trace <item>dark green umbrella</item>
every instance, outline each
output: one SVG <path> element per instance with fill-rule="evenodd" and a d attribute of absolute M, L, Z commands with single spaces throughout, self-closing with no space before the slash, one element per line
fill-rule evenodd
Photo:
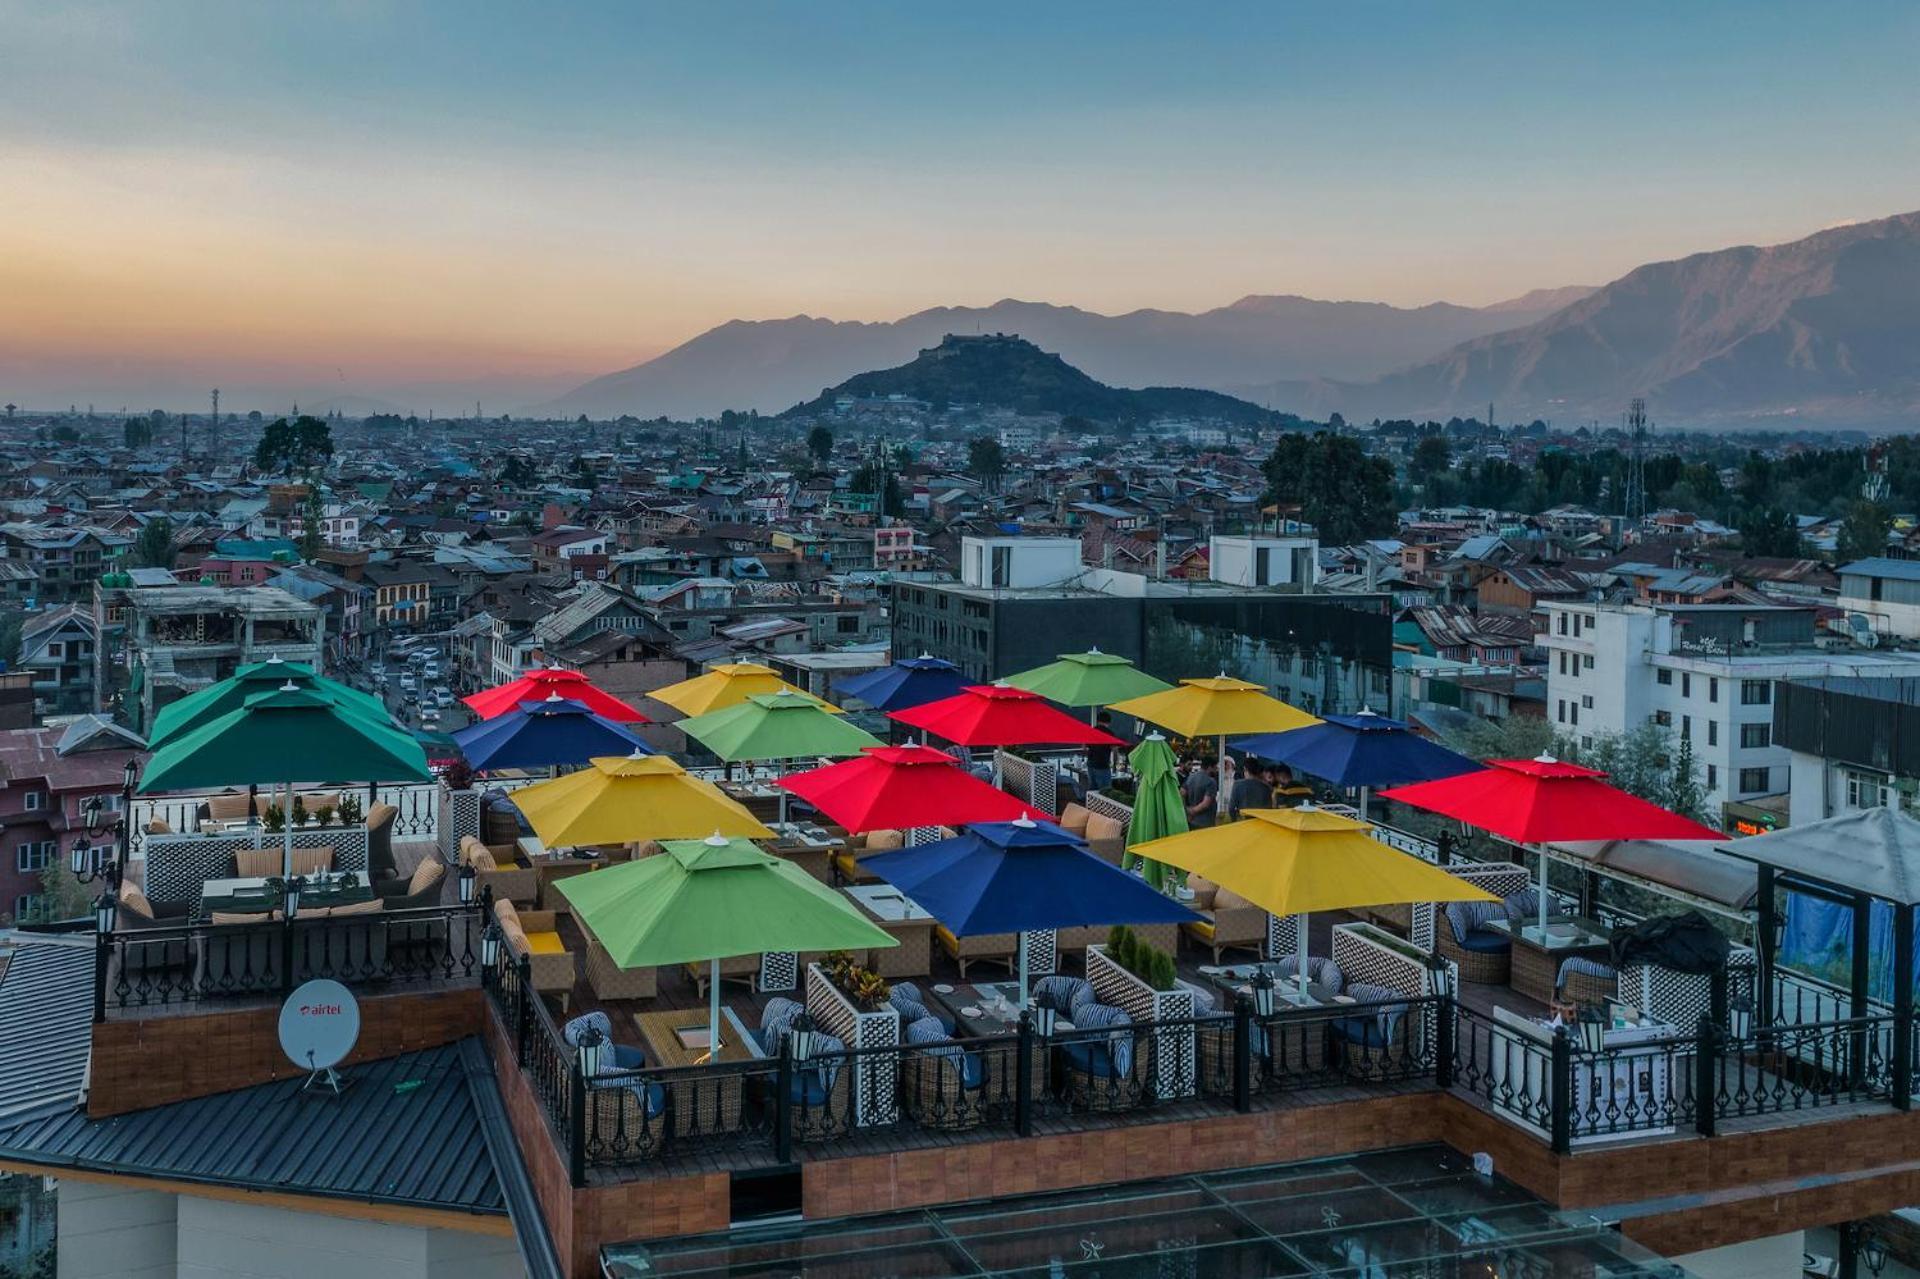
<path fill-rule="evenodd" d="M 322 692 L 346 710 L 388 725 L 392 721 L 383 703 L 378 698 L 318 674 L 312 666 L 274 658 L 240 667 L 232 677 L 167 705 L 156 714 L 148 748 L 155 749 L 184 733 L 243 707 L 249 697 L 287 685 Z"/>
<path fill-rule="evenodd" d="M 235 785 L 285 785 L 289 818 L 295 781 L 417 782 L 431 780 L 424 752 L 415 739 L 390 723 L 382 724 L 347 708 L 322 691 L 288 682 L 273 690 L 251 694 L 241 707 L 177 734 L 158 748 L 148 761 L 138 790 L 147 793 Z M 285 832 L 285 873 L 291 874 L 293 828 L 289 819 Z"/>

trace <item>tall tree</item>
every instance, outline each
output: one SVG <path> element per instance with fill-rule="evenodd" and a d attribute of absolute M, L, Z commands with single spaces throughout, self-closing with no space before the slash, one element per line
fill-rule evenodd
<path fill-rule="evenodd" d="M 968 441 L 968 472 L 990 492 L 998 491 L 1006 466 L 1004 449 L 996 436 L 983 435 L 974 437 Z"/>
<path fill-rule="evenodd" d="M 831 457 L 835 441 L 834 432 L 824 424 L 814 425 L 807 435 L 807 449 L 820 464 L 824 465 Z"/>
<path fill-rule="evenodd" d="M 1749 509 L 1738 523 L 1742 550 L 1747 556 L 1766 557 L 1792 557 L 1800 554 L 1800 535 L 1794 516 L 1779 507 L 1761 506 Z"/>
<path fill-rule="evenodd" d="M 172 521 L 165 518 L 158 518 L 151 521 L 141 528 L 136 538 L 132 554 L 138 566 L 172 569 L 174 556 Z"/>
<path fill-rule="evenodd" d="M 322 533 L 324 517 L 324 509 L 318 484 L 309 484 L 304 500 L 302 515 L 302 532 L 300 547 L 302 558 L 309 562 L 316 560 L 324 543 Z"/>
<path fill-rule="evenodd" d="M 1315 527 L 1323 544 L 1343 545 L 1391 533 L 1397 524 L 1393 495 L 1394 468 L 1385 460 L 1367 455 L 1357 439 L 1322 430 L 1311 435 L 1298 432 L 1282 433 L 1262 468 L 1267 481 L 1266 502 L 1298 507 L 1302 519 Z"/>
<path fill-rule="evenodd" d="M 1430 484 L 1435 477 L 1444 474 L 1449 470 L 1451 462 L 1451 448 L 1445 436 L 1440 434 L 1423 436 L 1413 449 L 1409 464 L 1409 472 L 1412 479 L 1423 485 Z"/>
<path fill-rule="evenodd" d="M 301 414 L 293 423 L 282 417 L 265 427 L 254 454 L 255 468 L 263 472 L 308 475 L 331 459 L 334 447 L 330 427 L 323 419 Z"/>
<path fill-rule="evenodd" d="M 1858 499 L 1848 508 L 1839 533 L 1837 553 L 1843 562 L 1885 555 L 1887 548 L 1887 535 L 1892 525 L 1892 514 L 1884 505 L 1865 499 Z"/>

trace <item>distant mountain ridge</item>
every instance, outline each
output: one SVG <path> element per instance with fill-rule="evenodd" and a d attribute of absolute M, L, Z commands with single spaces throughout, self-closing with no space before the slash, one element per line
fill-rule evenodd
<path fill-rule="evenodd" d="M 1350 416 L 1451 416 L 1495 405 L 1499 420 L 1615 418 L 1632 397 L 1645 397 L 1655 419 L 1675 424 L 1784 421 L 1868 426 L 1916 422 L 1920 415 L 1920 212 L 1828 229 L 1796 241 L 1767 247 L 1741 246 L 1643 266 L 1532 324 L 1473 339 L 1427 361 L 1363 385 L 1324 382 L 1256 388 L 1253 395 L 1281 397 L 1295 411 L 1314 416 L 1336 408 Z"/>
<path fill-rule="evenodd" d="M 1164 387 L 1129 389 L 1109 387 L 1022 337 L 1004 334 L 948 336 L 899 367 L 861 373 L 788 410 L 783 416 L 817 415 L 833 411 L 838 400 L 901 397 L 941 405 L 967 404 L 1028 414 L 1077 415 L 1098 423 L 1145 422 L 1160 418 L 1186 418 L 1252 425 L 1276 422 L 1281 416 L 1249 402 L 1208 390 Z"/>
<path fill-rule="evenodd" d="M 940 307 L 879 324 L 806 317 L 724 323 L 643 364 L 593 380 L 533 410 L 543 414 L 704 416 L 729 408 L 775 412 L 865 370 L 900 365 L 952 333 L 1018 332 L 1102 382 L 1116 387 L 1183 386 L 1222 390 L 1284 378 L 1367 378 L 1422 360 L 1456 343 L 1543 317 L 1553 305 L 1551 297 L 1529 305 L 1521 298 L 1484 309 L 1437 303 L 1413 309 L 1366 302 L 1331 302 L 1286 295 L 1253 295 L 1200 314 L 1144 309 L 1112 317 L 1076 308 L 1006 299 L 987 307 Z"/>

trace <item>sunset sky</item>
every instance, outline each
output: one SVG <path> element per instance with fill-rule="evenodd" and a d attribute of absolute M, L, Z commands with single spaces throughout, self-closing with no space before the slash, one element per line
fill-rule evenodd
<path fill-rule="evenodd" d="M 503 410 L 645 358 L 728 318 L 812 314 L 860 320 L 1013 296 L 1107 310 L 1209 308 L 1255 292 L 1393 301 L 1487 303 L 1537 287 L 1603 282 L 1642 262 L 1731 244 L 1788 240 L 1832 224 L 1920 208 L 1920 7 L 1913 4 L 1352 4 L 759 4 L 205 3 L 0 2 L 0 400 L 197 408 L 216 384 L 235 408 L 358 393 L 441 407 L 483 396 Z"/>

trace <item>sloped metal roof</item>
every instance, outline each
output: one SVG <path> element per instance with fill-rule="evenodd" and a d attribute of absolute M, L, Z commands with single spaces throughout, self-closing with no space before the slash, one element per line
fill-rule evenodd
<path fill-rule="evenodd" d="M 0 932 L 0 1118 L 51 1104 L 74 1106 L 81 1095 L 90 1057 L 94 947 L 91 933 L 72 937 Z"/>
<path fill-rule="evenodd" d="M 342 1096 L 302 1089 L 303 1075 L 96 1121 L 67 1101 L 0 1119 L 0 1157 L 52 1168 L 63 1167 L 504 1216 L 506 1206 L 458 1044 L 347 1067 L 341 1074 L 351 1082 Z M 76 986 L 90 996 L 90 983 L 81 980 Z"/>

